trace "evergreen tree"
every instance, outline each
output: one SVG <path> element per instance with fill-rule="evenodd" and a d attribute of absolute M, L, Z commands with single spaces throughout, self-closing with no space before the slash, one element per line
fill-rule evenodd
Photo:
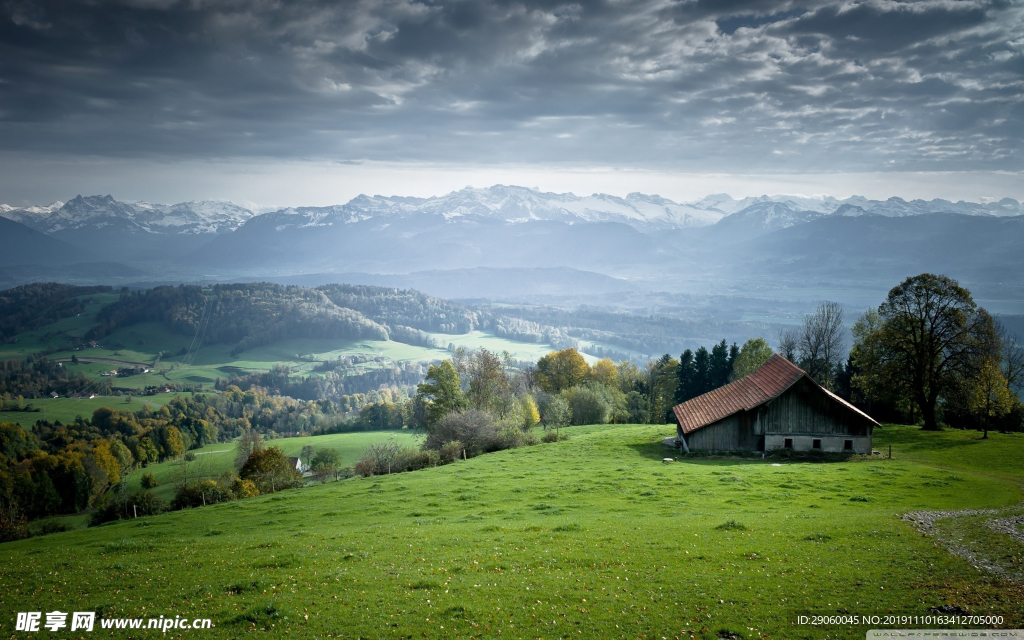
<path fill-rule="evenodd" d="M 681 354 L 677 371 L 678 384 L 674 400 L 677 405 L 697 396 L 695 386 L 697 374 L 694 359 L 694 355 L 692 351 L 688 349 Z"/>
<path fill-rule="evenodd" d="M 693 390 L 694 388 L 694 396 L 700 395 L 712 389 L 711 382 L 711 368 L 710 355 L 705 347 L 701 346 L 696 352 L 694 356 L 694 370 L 695 372 Z"/>
<path fill-rule="evenodd" d="M 712 349 L 710 357 L 710 367 L 709 376 L 710 386 L 709 390 L 720 387 L 727 383 L 732 370 L 732 364 L 729 357 L 729 348 L 724 338 L 720 343 L 716 344 Z"/>

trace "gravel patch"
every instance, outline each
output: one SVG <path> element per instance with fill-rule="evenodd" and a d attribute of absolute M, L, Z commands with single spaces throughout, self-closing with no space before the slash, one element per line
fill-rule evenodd
<path fill-rule="evenodd" d="M 1020 542 L 1024 544 L 1024 513 L 1018 515 L 991 519 L 985 523 L 994 531 L 1008 535 Z"/>
<path fill-rule="evenodd" d="M 924 535 L 934 538 L 953 554 L 966 560 L 976 568 L 1015 582 L 1024 583 L 1024 579 L 1018 571 L 1011 571 L 962 544 L 959 539 L 950 539 L 942 536 L 935 526 L 936 520 L 964 517 L 1005 514 L 1007 510 L 985 509 L 969 509 L 965 510 L 941 511 L 911 511 L 900 516 L 901 519 L 908 522 Z M 1019 528 L 1024 522 L 1024 514 L 1018 514 L 985 520 L 987 526 L 997 532 L 1006 534 L 1024 543 L 1024 532 Z"/>

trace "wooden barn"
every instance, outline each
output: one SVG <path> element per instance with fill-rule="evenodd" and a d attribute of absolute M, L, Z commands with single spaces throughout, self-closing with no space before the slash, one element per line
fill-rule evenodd
<path fill-rule="evenodd" d="M 676 406 L 673 410 L 677 420 L 677 436 L 665 442 L 685 450 L 722 451 L 766 451 L 781 450 L 870 453 L 872 449 L 872 430 L 878 423 L 865 413 L 815 382 L 804 371 L 777 353 L 751 375 Z"/>

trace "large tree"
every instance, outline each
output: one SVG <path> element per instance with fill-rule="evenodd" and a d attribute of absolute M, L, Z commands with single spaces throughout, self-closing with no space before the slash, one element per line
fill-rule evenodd
<path fill-rule="evenodd" d="M 574 348 L 568 348 L 563 350 L 549 353 L 538 360 L 537 365 L 537 376 L 538 382 L 542 389 L 549 393 L 557 393 L 575 386 L 581 385 L 588 380 L 591 370 L 583 357 Z"/>
<path fill-rule="evenodd" d="M 993 356 L 998 357 L 999 343 L 991 316 L 983 309 L 977 307 L 969 292 L 954 280 L 940 275 L 922 274 L 908 279 L 891 290 L 878 311 L 880 326 L 865 340 L 865 349 L 871 352 L 864 362 L 881 369 L 879 378 L 885 380 L 902 380 L 923 416 L 925 430 L 939 430 L 936 408 L 941 398 L 966 378 L 975 378 L 984 363 Z"/>
<path fill-rule="evenodd" d="M 440 419 L 449 413 L 456 412 L 466 408 L 468 403 L 461 390 L 460 379 L 455 367 L 449 360 L 445 360 L 439 365 L 431 365 L 428 369 L 424 382 L 417 386 L 418 397 L 426 407 L 426 421 L 428 430 L 438 423 Z"/>

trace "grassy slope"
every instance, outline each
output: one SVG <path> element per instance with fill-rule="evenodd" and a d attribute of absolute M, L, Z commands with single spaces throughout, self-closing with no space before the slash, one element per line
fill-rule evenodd
<path fill-rule="evenodd" d="M 126 397 L 66 398 L 42 398 L 25 400 L 25 404 L 43 410 L 36 412 L 22 412 L 6 411 L 0 412 L 0 421 L 15 422 L 29 429 L 39 420 L 60 421 L 65 424 L 73 421 L 79 415 L 89 420 L 96 409 L 105 406 L 124 411 L 138 411 L 145 403 L 152 408 L 164 406 L 180 393 L 163 393 L 150 396 L 133 396 L 130 404 Z"/>
<path fill-rule="evenodd" d="M 396 361 L 430 362 L 446 358 L 450 355 L 445 349 L 434 349 L 390 341 L 327 339 L 290 339 L 251 349 L 236 355 L 231 354 L 232 345 L 219 344 L 201 347 L 192 359 L 191 365 L 185 365 L 181 350 L 190 347 L 192 337 L 170 333 L 160 323 L 149 322 L 121 329 L 100 340 L 100 347 L 55 352 L 48 357 L 55 359 L 69 359 L 73 355 L 83 358 L 102 358 L 151 365 L 159 352 L 166 352 L 155 372 L 124 378 L 104 378 L 99 374 L 118 368 L 117 364 L 97 363 L 64 364 L 74 373 L 81 373 L 94 380 L 111 382 L 114 386 L 133 387 L 160 386 L 169 382 L 210 386 L 218 377 L 225 378 L 234 373 L 266 371 L 277 365 L 284 365 L 307 374 L 321 361 L 354 355 L 380 356 Z M 70 345 L 69 336 L 83 336 L 101 305 L 93 302 L 81 316 L 63 319 L 40 330 L 21 334 L 18 343 L 0 345 L 0 360 L 25 358 L 50 346 L 64 347 Z M 498 353 L 508 351 L 517 359 L 536 360 L 553 349 L 548 345 L 515 342 L 483 332 L 476 331 L 465 335 L 432 334 L 440 343 L 473 348 L 486 348 Z M 591 363 L 597 359 L 585 356 Z"/>
<path fill-rule="evenodd" d="M 664 464 L 659 439 L 671 433 L 665 426 L 575 428 L 571 441 L 497 453 L 437 469 L 335 483 L 270 496 L 0 545 L 0 632 L 11 631 L 17 610 L 98 610 L 109 616 L 177 614 L 215 618 L 213 637 L 236 637 L 252 627 L 287 631 L 290 637 L 605 637 L 711 637 L 725 628 L 747 637 L 862 638 L 865 627 L 800 628 L 793 624 L 798 613 L 927 614 L 927 607 L 954 603 L 975 613 L 1004 615 L 1007 627 L 1024 626 L 1024 595 L 1020 588 L 989 578 L 919 535 L 894 516 L 906 510 L 1001 506 L 1021 500 L 1020 487 L 980 462 L 992 455 L 1020 460 L 1024 436 L 998 436 L 959 457 L 941 446 L 951 436 L 889 427 L 879 434 L 879 448 L 895 440 L 895 458 L 828 464 L 717 460 Z M 717 528 L 734 519 L 746 530 Z"/>
<path fill-rule="evenodd" d="M 310 445 L 316 448 L 333 448 L 339 451 L 342 466 L 348 466 L 357 461 L 368 444 L 375 441 L 391 439 L 408 446 L 417 446 L 423 437 L 410 431 L 371 431 L 296 438 L 285 438 L 268 441 L 268 446 L 278 446 L 287 456 L 298 456 L 304 446 Z M 198 457 L 189 474 L 198 474 L 209 477 L 217 477 L 233 467 L 235 446 L 234 442 L 212 444 L 193 451 Z M 168 502 L 173 496 L 173 484 L 180 475 L 180 464 L 176 462 L 166 462 L 146 467 L 133 473 L 129 481 L 129 490 L 139 489 L 142 472 L 153 473 L 160 485 L 154 490 L 155 494 Z"/>

